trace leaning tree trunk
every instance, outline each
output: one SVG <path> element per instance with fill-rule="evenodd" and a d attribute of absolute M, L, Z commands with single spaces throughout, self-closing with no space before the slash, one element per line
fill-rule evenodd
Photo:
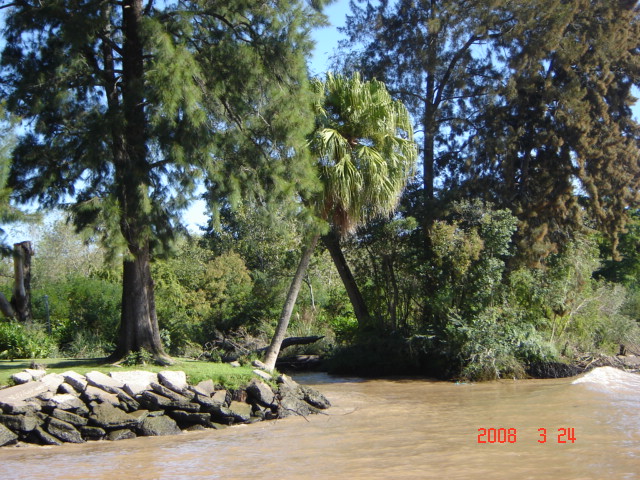
<path fill-rule="evenodd" d="M 354 311 L 359 327 L 362 328 L 370 324 L 370 316 L 366 304 L 353 275 L 347 263 L 339 243 L 339 235 L 332 229 L 330 232 L 322 237 L 322 241 L 328 250 L 334 263 L 346 290 Z"/>
<path fill-rule="evenodd" d="M 309 244 L 304 250 L 297 269 L 289 289 L 284 306 L 275 331 L 274 335 L 266 353 L 264 362 L 268 371 L 272 371 L 275 367 L 275 364 L 281 348 L 297 297 L 299 292 L 312 255 L 318 241 L 319 235 L 315 235 Z"/>

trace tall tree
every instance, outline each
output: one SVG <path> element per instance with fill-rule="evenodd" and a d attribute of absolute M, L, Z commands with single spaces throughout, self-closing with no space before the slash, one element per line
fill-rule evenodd
<path fill-rule="evenodd" d="M 384 84 L 378 81 L 364 82 L 357 73 L 350 77 L 328 74 L 325 81 L 315 80 L 312 85 L 317 94 L 314 110 L 316 117 L 316 128 L 310 142 L 310 149 L 317 161 L 317 168 L 322 190 L 307 201 L 318 217 L 329 222 L 330 230 L 325 239 L 352 302 L 363 313 L 364 303 L 344 258 L 337 258 L 341 253 L 338 242 L 339 236 L 353 232 L 357 226 L 377 216 L 388 215 L 394 211 L 415 164 L 417 155 L 410 118 L 404 105 L 390 96 Z M 313 232 L 303 253 L 289 290 L 274 336 L 265 356 L 265 363 L 268 369 L 273 370 L 307 267 L 320 235 Z"/>
<path fill-rule="evenodd" d="M 297 173 L 304 180 L 305 157 L 292 154 L 300 150 L 311 127 L 300 105 L 309 105 L 304 57 L 310 51 L 309 29 L 322 20 L 319 10 L 324 1 L 285 0 L 269 2 L 186 0 L 156 4 L 139 0 L 52 0 L 47 2 L 20 0 L 7 9 L 6 45 L 2 54 L 3 80 L 10 108 L 29 123 L 14 153 L 11 180 L 17 200 L 38 202 L 42 207 L 55 207 L 66 201 L 78 228 L 101 227 L 105 243 L 124 248 L 122 312 L 119 337 L 114 359 L 121 358 L 131 351 L 148 350 L 161 362 L 170 361 L 162 347 L 158 330 L 150 263 L 155 249 L 168 247 L 180 222 L 179 215 L 195 194 L 201 170 L 207 172 L 210 188 L 233 198 L 251 189 L 262 200 L 289 190 Z"/>
<path fill-rule="evenodd" d="M 504 7 L 511 2 L 500 0 L 485 2 L 471 2 L 464 0 L 405 0 L 392 1 L 351 0 L 351 13 L 344 28 L 347 38 L 341 48 L 353 50 L 348 54 L 340 55 L 341 63 L 348 69 L 361 70 L 367 78 L 377 78 L 387 84 L 390 91 L 404 102 L 414 118 L 416 131 L 422 134 L 423 190 L 423 202 L 430 206 L 436 192 L 436 179 L 445 176 L 466 160 L 469 136 L 475 128 L 476 111 L 468 100 L 487 96 L 498 79 L 492 55 L 487 55 L 486 44 L 513 26 L 514 18 Z"/>
<path fill-rule="evenodd" d="M 536 263 L 571 239 L 574 233 L 588 226 L 608 233 L 615 252 L 618 234 L 624 229 L 629 208 L 637 205 L 640 182 L 640 129 L 632 114 L 631 107 L 636 101 L 631 92 L 634 86 L 640 85 L 640 18 L 634 2 L 615 0 L 539 0 L 532 3 L 523 21 L 529 26 L 525 30 L 510 32 L 501 39 L 505 73 L 493 103 L 483 113 L 483 133 L 474 143 L 476 154 L 467 173 L 467 192 L 482 195 L 514 212 L 520 220 L 518 238 L 520 250 L 529 262 Z"/>

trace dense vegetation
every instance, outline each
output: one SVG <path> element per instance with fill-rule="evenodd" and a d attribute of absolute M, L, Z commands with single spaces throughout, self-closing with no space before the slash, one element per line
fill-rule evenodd
<path fill-rule="evenodd" d="M 6 109 L 0 153 L 0 213 L 3 223 L 19 218 L 14 206 L 29 200 L 59 213 L 33 228 L 32 321 L 0 320 L 0 357 L 56 356 L 130 358 L 147 350 L 157 361 L 169 361 L 168 355 L 222 359 L 231 343 L 251 352 L 270 344 L 293 277 L 299 281 L 287 335 L 325 335 L 325 340 L 306 349 L 326 355 L 330 369 L 360 373 L 412 373 L 478 379 L 525 375 L 529 366 L 552 361 L 574 362 L 584 354 L 609 353 L 640 343 L 640 275 L 639 130 L 632 113 L 632 88 L 640 86 L 640 18 L 634 2 L 615 0 L 547 0 L 468 2 L 462 0 L 377 2 L 353 1 L 334 75 L 309 80 L 304 65 L 311 49 L 309 31 L 322 23 L 322 1 L 219 2 L 198 0 L 154 3 L 58 0 L 35 2 L 23 0 L 8 6 L 1 76 Z M 198 233 L 186 233 L 179 214 L 199 195 L 207 201 L 210 222 Z M 8 256 L 2 266 L 3 295 L 11 297 L 13 260 Z M 397 111 L 410 116 L 414 126 L 391 121 Z M 419 164 L 413 165 L 412 129 L 419 146 Z M 333 94 L 333 84 L 348 86 L 347 94 Z M 22 118 L 21 128 L 11 135 L 14 116 Z M 371 108 L 345 107 L 350 100 Z M 407 183 L 412 168 L 419 172 Z"/>

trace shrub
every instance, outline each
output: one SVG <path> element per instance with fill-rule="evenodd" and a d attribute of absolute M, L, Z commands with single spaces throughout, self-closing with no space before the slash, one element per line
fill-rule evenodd
<path fill-rule="evenodd" d="M 47 357 L 57 352 L 57 347 L 55 341 L 36 325 L 27 326 L 23 324 L 13 321 L 4 321 L 0 323 L 0 358 L 42 358 Z"/>

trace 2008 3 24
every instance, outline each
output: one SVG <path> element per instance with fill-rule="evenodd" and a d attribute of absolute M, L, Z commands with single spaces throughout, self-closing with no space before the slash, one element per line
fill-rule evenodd
<path fill-rule="evenodd" d="M 517 428 L 495 428 L 478 428 L 478 443 L 517 443 Z M 576 439 L 575 434 L 575 428 L 570 427 L 566 428 L 558 428 L 556 434 L 557 443 L 575 443 Z M 542 444 L 547 442 L 549 436 L 546 428 L 538 428 L 538 437 L 537 442 Z"/>

